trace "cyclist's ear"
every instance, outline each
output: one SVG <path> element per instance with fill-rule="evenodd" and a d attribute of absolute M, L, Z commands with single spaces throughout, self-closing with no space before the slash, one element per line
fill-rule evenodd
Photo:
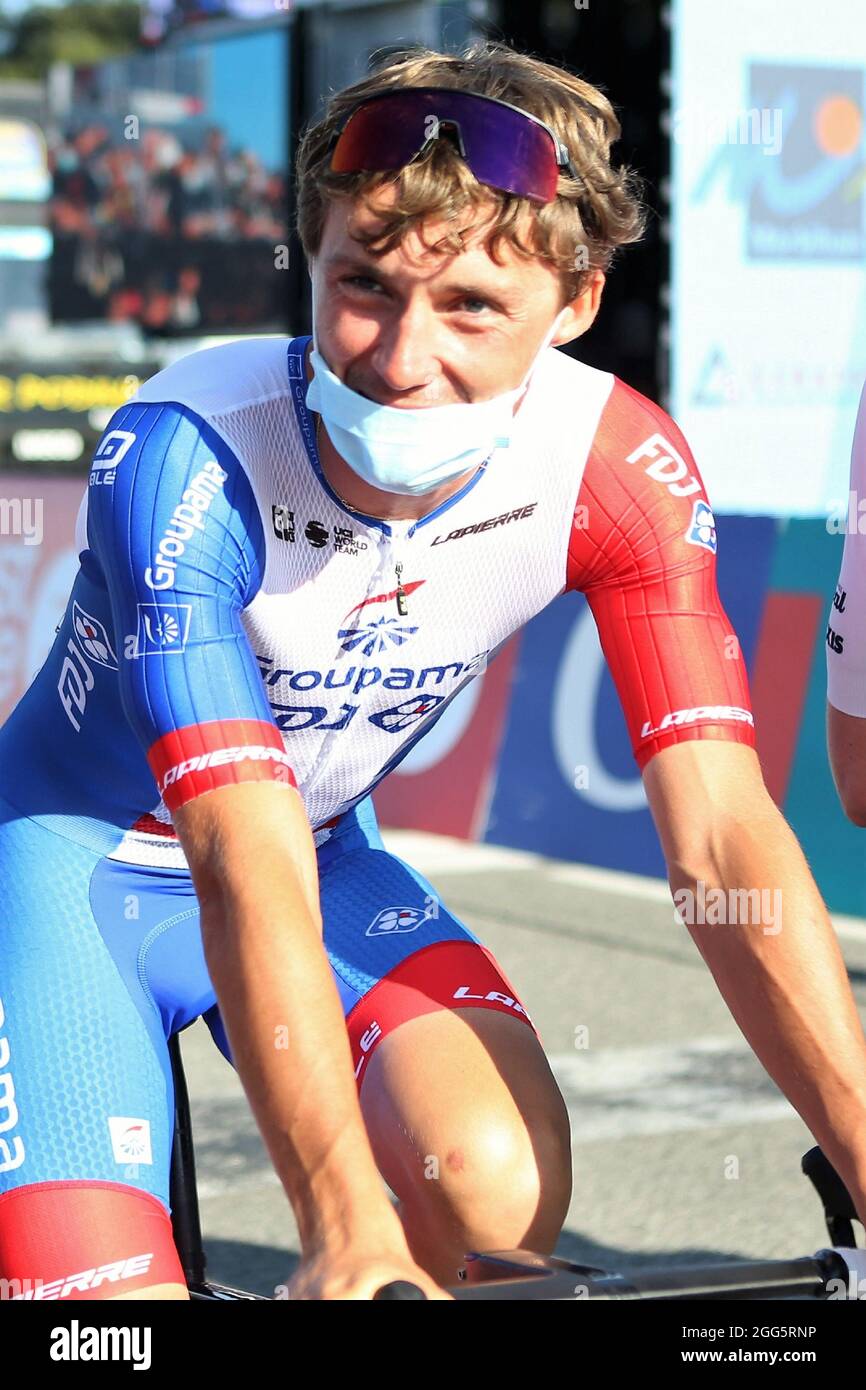
<path fill-rule="evenodd" d="M 560 346 L 573 340 L 580 336 L 590 328 L 598 313 L 606 277 L 599 268 L 591 272 L 588 282 L 578 295 L 567 304 L 561 312 L 561 323 L 551 342 L 551 346 Z"/>

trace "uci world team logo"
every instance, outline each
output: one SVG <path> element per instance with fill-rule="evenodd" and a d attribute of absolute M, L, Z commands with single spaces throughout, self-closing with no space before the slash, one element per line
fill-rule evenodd
<path fill-rule="evenodd" d="M 388 710 L 377 712 L 368 716 L 370 722 L 387 732 L 399 733 L 426 717 L 432 710 L 444 700 L 445 696 L 423 695 L 408 700 Z"/>
<path fill-rule="evenodd" d="M 369 657 L 378 652 L 401 646 L 419 630 L 417 625 L 412 626 L 401 623 L 395 618 L 383 618 L 371 619 L 355 628 L 346 628 L 339 630 L 338 634 L 343 650 L 348 651 L 360 650 L 365 656 Z"/>
<path fill-rule="evenodd" d="M 154 653 L 183 652 L 189 633 L 192 605 L 162 604 L 138 604 L 138 628 L 135 637 L 135 648 L 131 655 L 138 657 Z"/>
<path fill-rule="evenodd" d="M 714 514 L 708 504 L 702 500 L 697 500 L 694 504 L 691 522 L 685 538 L 688 543 L 701 546 L 715 555 L 717 551 L 717 538 Z"/>
<path fill-rule="evenodd" d="M 866 253 L 864 229 L 864 173 L 866 169 L 866 145 L 864 141 L 864 67 L 811 67 L 759 63 L 750 66 L 750 107 L 781 111 L 782 145 L 777 157 L 765 157 L 758 151 L 748 200 L 747 253 L 750 259 L 799 259 L 842 261 L 860 260 Z"/>

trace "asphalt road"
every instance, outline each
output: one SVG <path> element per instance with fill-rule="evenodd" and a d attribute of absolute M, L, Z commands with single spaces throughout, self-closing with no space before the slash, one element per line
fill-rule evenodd
<path fill-rule="evenodd" d="M 685 928 L 675 922 L 667 885 L 628 875 L 616 875 L 506 850 L 406 832 L 384 832 L 388 845 L 429 877 L 446 904 L 490 947 L 513 982 L 537 1025 L 569 1108 L 573 1138 L 574 1196 L 556 1253 L 615 1270 L 645 1264 L 802 1255 L 828 1244 L 819 1203 L 799 1169 L 800 1157 L 815 1140 L 752 1054 Z M 297 1262 L 297 1235 L 292 1213 L 261 1142 L 241 1085 L 200 1021 L 183 1034 L 183 1054 L 191 1098 L 208 1274 L 217 1280 L 271 1296 Z M 862 1017 L 866 1008 L 866 922 L 839 918 L 835 923 Z"/>

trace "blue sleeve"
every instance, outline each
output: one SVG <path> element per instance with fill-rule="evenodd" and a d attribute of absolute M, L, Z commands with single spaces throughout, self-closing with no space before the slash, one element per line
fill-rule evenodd
<path fill-rule="evenodd" d="M 118 649 L 120 693 L 125 715 L 147 753 L 158 782 L 166 761 L 154 763 L 154 748 L 175 733 L 183 736 L 170 747 L 184 757 L 218 748 L 225 764 L 227 746 L 240 742 L 238 721 L 248 721 L 250 729 L 265 724 L 276 734 L 258 667 L 241 621 L 241 614 L 261 586 L 265 560 L 265 536 L 252 487 L 237 457 L 215 431 L 192 411 L 175 403 L 132 404 L 116 413 L 97 450 L 90 475 L 87 538 L 108 590 Z M 265 742 L 277 743 L 265 730 Z"/>

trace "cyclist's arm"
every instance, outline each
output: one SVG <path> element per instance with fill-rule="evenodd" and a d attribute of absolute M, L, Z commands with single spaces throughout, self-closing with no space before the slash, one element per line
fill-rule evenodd
<path fill-rule="evenodd" d="M 342 1248 L 361 1242 L 373 1247 L 402 1241 L 402 1226 L 385 1197 L 360 1114 L 343 1012 L 322 945 L 315 853 L 309 824 L 299 794 L 274 783 L 253 783 L 217 790 L 189 802 L 174 813 L 174 824 L 187 856 L 199 899 L 205 955 L 236 1065 L 275 1167 L 293 1206 L 304 1251 Z"/>
<path fill-rule="evenodd" d="M 231 450 L 195 413 L 177 406 L 131 404 L 111 420 L 119 442 L 114 479 L 90 488 L 87 540 L 109 592 L 120 663 L 119 677 L 124 711 L 147 756 L 157 787 L 172 815 L 200 898 L 203 946 L 236 1065 L 280 1178 L 295 1208 L 305 1249 L 331 1243 L 370 1247 L 373 1231 L 380 1251 L 405 1251 L 401 1227 L 378 1178 L 357 1099 L 343 1015 L 321 939 L 317 868 L 311 831 L 240 615 L 262 585 L 264 532 L 249 482 Z"/>
<path fill-rule="evenodd" d="M 841 803 L 848 818 L 857 826 L 866 826 L 866 506 L 860 512 L 860 505 L 866 498 L 866 388 L 864 384 L 852 448 L 849 499 L 854 504 L 846 509 L 847 523 L 840 576 L 827 622 L 826 647 L 827 673 L 827 742 L 830 765 Z"/>
<path fill-rule="evenodd" d="M 850 1189 L 862 1221 L 866 1215 L 866 1044 L 842 954 L 825 907 L 796 837 L 766 790 L 754 750 L 732 744 L 695 742 L 659 752 L 644 769 L 644 784 L 665 855 L 674 899 L 738 1026 L 771 1077 L 794 1106 Z M 702 883 L 704 904 L 721 903 L 720 909 L 700 908 Z"/>
<path fill-rule="evenodd" d="M 794 1105 L 848 1185 L 862 1218 L 866 1215 L 866 1044 L 838 943 L 798 842 L 766 790 L 755 750 L 746 674 L 741 650 L 718 598 L 713 533 L 693 534 L 695 502 L 706 497 L 687 443 L 664 411 L 631 398 L 606 421 L 582 488 L 590 520 L 589 533 L 576 532 L 572 547 L 575 586 L 585 588 L 624 709 L 677 904 L 734 1017 L 763 1065 Z M 693 477 L 701 486 L 686 493 Z"/>

